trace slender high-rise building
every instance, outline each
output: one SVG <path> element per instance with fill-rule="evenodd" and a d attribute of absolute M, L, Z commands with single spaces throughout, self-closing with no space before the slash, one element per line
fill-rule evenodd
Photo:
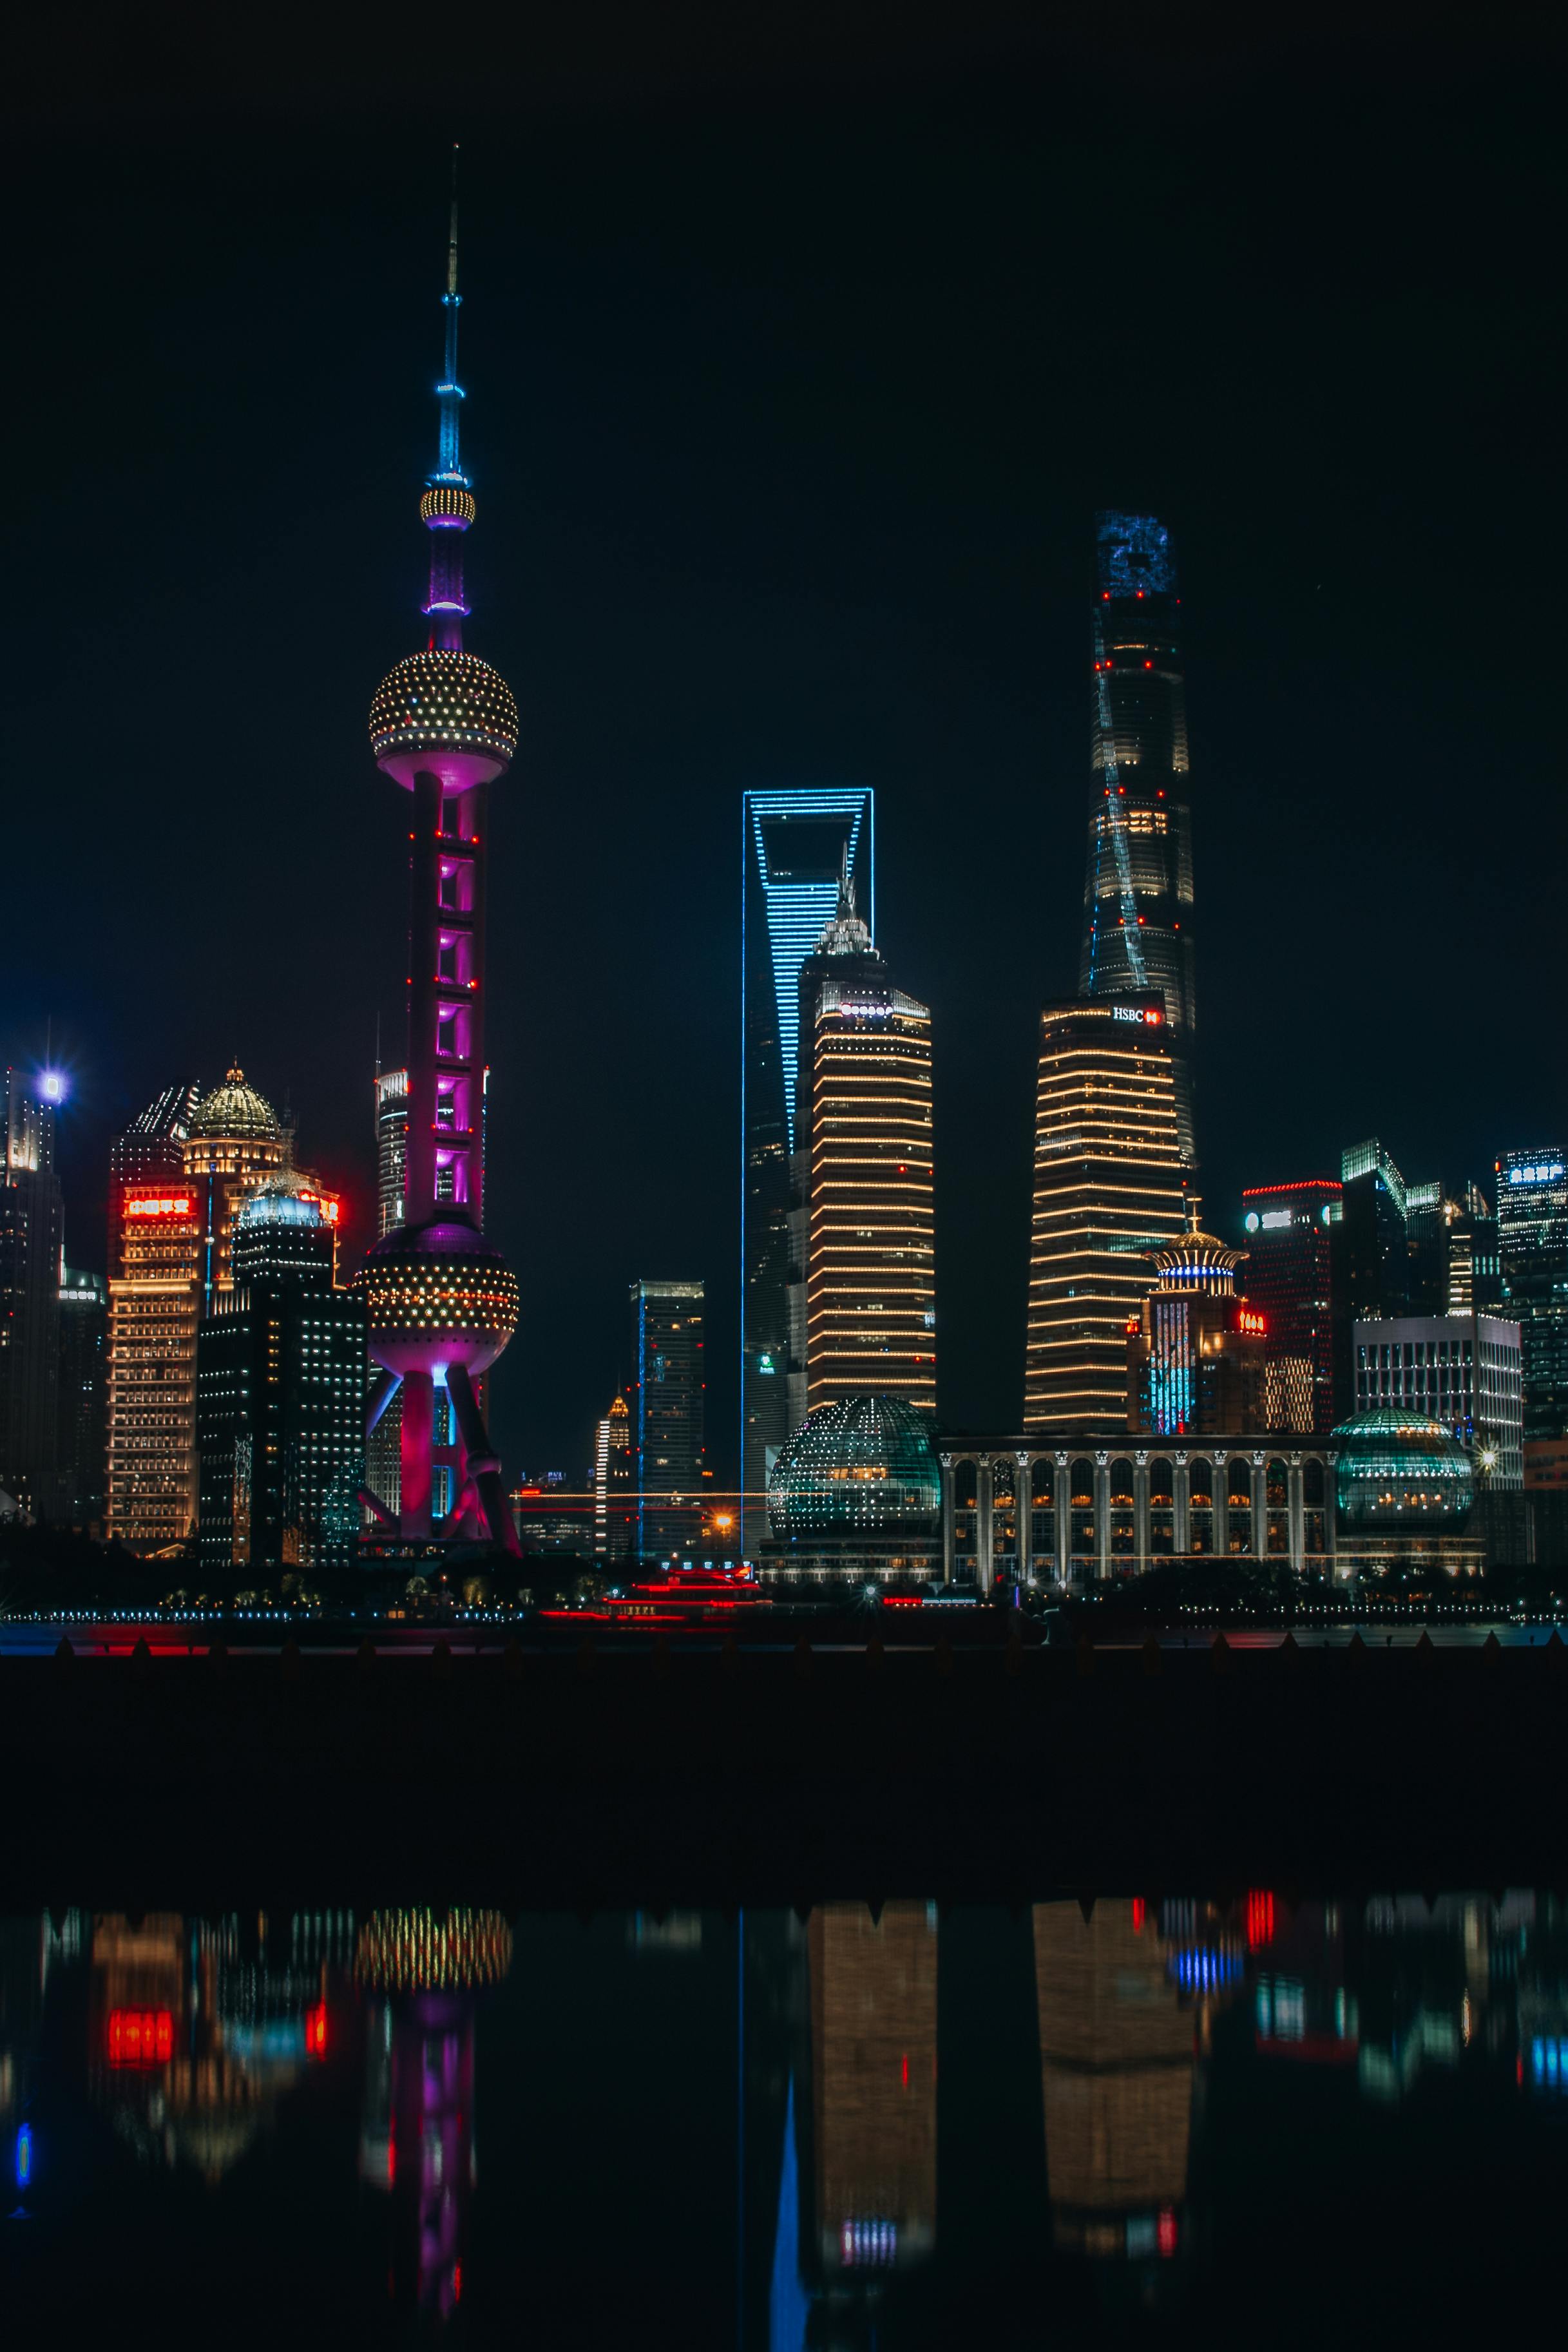
<path fill-rule="evenodd" d="M 1150 995 L 1047 1007 L 1040 1020 L 1025 1408 L 1027 1428 L 1084 1433 L 1121 1430 L 1126 1423 L 1128 1330 L 1156 1279 L 1152 1255 L 1184 1231 L 1186 1170 L 1180 1147 L 1176 1082 L 1162 996 Z"/>
<path fill-rule="evenodd" d="M 611 1562 L 624 1560 L 633 1553 L 636 1540 L 637 1498 L 634 1493 L 635 1456 L 632 1444 L 630 1412 L 625 1397 L 617 1393 L 606 1412 L 596 1424 L 594 1473 L 594 1551 L 595 1559 Z"/>
<path fill-rule="evenodd" d="M 1506 1151 L 1496 1163 L 1501 1283 L 1507 1312 L 1520 1322 L 1523 1361 L 1524 1437 L 1531 1441 L 1557 1440 L 1568 1435 L 1568 1164 L 1560 1147 Z"/>
<path fill-rule="evenodd" d="M 106 1451 L 107 1284 L 101 1276 L 63 1267 L 59 1293 L 59 1379 L 58 1406 L 58 1490 L 62 1515 L 75 1526 L 90 1528 L 103 1519 Z"/>
<path fill-rule="evenodd" d="M 1158 990 L 1165 1016 L 1182 1159 L 1195 1163 L 1190 1051 L 1194 1024 L 1192 853 L 1184 691 L 1174 555 L 1168 530 L 1152 516 L 1106 511 L 1096 516 L 1096 590 L 1091 635 L 1091 791 L 1079 992 L 1089 998 Z"/>
<path fill-rule="evenodd" d="M 195 1435 L 195 1349 L 201 1300 L 205 1226 L 196 1189 L 184 1181 L 184 1151 L 200 1091 L 195 1080 L 184 1077 L 164 1087 L 110 1147 L 109 1208 L 108 1452 L 105 1477 L 107 1532 L 136 1551 L 158 1552 L 184 1541 L 195 1524 L 197 1504 Z"/>
<path fill-rule="evenodd" d="M 378 1070 L 374 1079 L 375 1130 L 378 1183 L 378 1237 L 404 1220 L 406 1170 L 408 1081 L 406 1069 Z"/>
<path fill-rule="evenodd" d="M 400 662 L 377 688 L 369 719 L 372 748 L 379 767 L 411 795 L 406 1138 L 403 1217 L 371 1247 L 364 1274 L 371 1354 L 387 1375 L 372 1398 L 370 1428 L 393 1392 L 401 1396 L 398 1528 L 406 1540 L 479 1533 L 515 1550 L 518 1541 L 474 1384 L 514 1332 L 520 1294 L 510 1266 L 483 1232 L 486 809 L 489 787 L 509 770 L 517 744 L 515 698 L 496 670 L 463 649 L 463 543 L 477 509 L 459 452 L 458 212 L 454 188 L 445 294 L 445 371 L 437 391 L 440 452 L 419 504 L 430 550 L 426 649 Z"/>
<path fill-rule="evenodd" d="M 893 985 L 890 972 L 858 911 L 853 883 L 845 871 L 837 909 L 801 969 L 791 1234 L 789 1423 L 791 1434 L 816 1407 L 858 1394 L 896 1394 L 922 1411 L 935 1413 L 935 1305 L 931 1019 L 928 1007 Z"/>
<path fill-rule="evenodd" d="M 52 1515 L 58 1507 L 57 1475 L 58 1341 L 63 1212 L 60 1188 L 55 1167 L 55 1097 L 8 1068 L 0 1099 L 0 1486 L 31 1514 Z"/>
<path fill-rule="evenodd" d="M 773 1463 L 789 1433 L 791 1161 L 795 1147 L 800 971 L 837 909 L 841 878 L 847 872 L 858 906 L 874 938 L 874 802 L 869 790 L 808 789 L 746 792 L 742 796 L 742 1476 L 744 1549 L 754 1555 L 767 1535 L 766 1491 Z"/>
<path fill-rule="evenodd" d="M 637 1496 L 637 1551 L 641 1558 L 660 1559 L 679 1554 L 694 1542 L 709 1476 L 705 1450 L 705 1286 L 701 1280 L 642 1280 L 630 1286 L 632 1367 L 630 1433 Z"/>

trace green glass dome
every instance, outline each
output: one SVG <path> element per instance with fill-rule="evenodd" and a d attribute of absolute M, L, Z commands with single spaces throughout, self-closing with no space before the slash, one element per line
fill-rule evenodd
<path fill-rule="evenodd" d="M 864 1394 L 816 1409 L 779 1453 L 768 1485 L 768 1519 L 774 1538 L 784 1542 L 812 1538 L 930 1533 L 941 1510 L 940 1471 L 924 1416 L 901 1398 Z"/>
<path fill-rule="evenodd" d="M 1431 1526 L 1455 1532 L 1463 1525 L 1474 1500 L 1474 1475 L 1470 1456 L 1442 1423 L 1405 1410 L 1384 1406 L 1356 1417 L 1332 1431 L 1331 1444 L 1337 1448 L 1336 1493 L 1340 1515 L 1353 1527 L 1394 1530 Z"/>

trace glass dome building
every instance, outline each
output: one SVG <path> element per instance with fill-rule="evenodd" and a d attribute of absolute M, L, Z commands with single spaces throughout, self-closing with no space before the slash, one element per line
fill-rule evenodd
<path fill-rule="evenodd" d="M 774 1542 L 791 1543 L 930 1535 L 942 1511 L 940 1470 L 925 1416 L 900 1398 L 869 1393 L 816 1408 L 779 1452 L 768 1486 L 768 1521 Z"/>
<path fill-rule="evenodd" d="M 1471 1458 L 1441 1423 L 1405 1410 L 1383 1406 L 1357 1416 L 1334 1430 L 1330 1443 L 1337 1448 L 1336 1495 L 1341 1518 L 1352 1529 L 1414 1532 L 1422 1528 L 1456 1534 L 1463 1526 L 1476 1496 Z"/>

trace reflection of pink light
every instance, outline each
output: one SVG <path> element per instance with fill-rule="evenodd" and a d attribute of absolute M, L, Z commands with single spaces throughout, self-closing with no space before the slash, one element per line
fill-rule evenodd
<path fill-rule="evenodd" d="M 1169 2257 L 1175 2252 L 1177 2242 L 1177 2221 L 1173 2208 L 1166 2207 L 1160 2210 L 1157 2225 L 1157 2242 L 1161 2257 Z"/>

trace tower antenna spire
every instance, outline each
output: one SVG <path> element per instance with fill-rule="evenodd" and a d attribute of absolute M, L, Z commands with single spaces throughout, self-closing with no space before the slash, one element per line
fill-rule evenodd
<path fill-rule="evenodd" d="M 451 163 L 451 193 L 447 292 L 449 297 L 456 297 L 458 292 L 458 179 L 459 146 L 454 142 Z"/>
<path fill-rule="evenodd" d="M 458 378 L 458 317 L 462 299 L 458 287 L 458 144 L 451 150 L 451 190 L 446 284 L 441 299 L 445 317 L 444 373 L 437 388 L 439 421 L 437 467 L 428 477 L 421 505 L 421 515 L 431 533 L 429 590 L 423 608 L 431 624 L 430 649 L 462 650 L 462 624 L 468 612 L 462 580 L 462 536 L 473 520 L 476 509 L 460 456 L 460 413 L 465 395 Z"/>

